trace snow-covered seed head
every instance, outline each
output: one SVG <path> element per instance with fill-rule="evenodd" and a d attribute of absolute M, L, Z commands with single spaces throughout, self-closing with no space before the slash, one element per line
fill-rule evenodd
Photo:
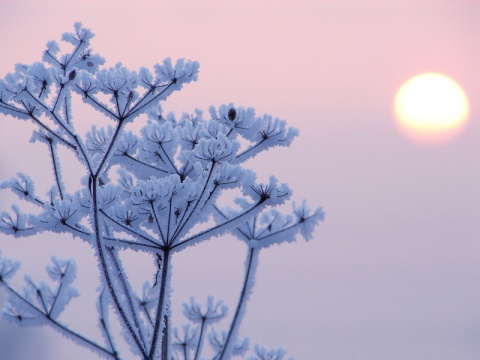
<path fill-rule="evenodd" d="M 230 121 L 234 121 L 236 117 L 236 112 L 235 107 L 234 109 L 233 107 L 229 109 L 228 113 L 228 117 Z"/>

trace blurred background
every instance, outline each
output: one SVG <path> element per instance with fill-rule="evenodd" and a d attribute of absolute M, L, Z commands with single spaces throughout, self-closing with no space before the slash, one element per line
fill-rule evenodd
<path fill-rule="evenodd" d="M 264 178 L 272 173 L 292 187 L 296 202 L 305 198 L 312 207 L 323 206 L 327 219 L 317 229 L 314 239 L 270 248 L 261 254 L 255 289 L 240 333 L 265 346 L 286 348 L 295 359 L 364 360 L 448 360 L 452 359 L 475 360 L 480 358 L 480 105 L 480 49 L 478 45 L 480 3 L 476 1 L 417 0 L 261 1 L 145 1 L 74 1 L 68 0 L 18 1 L 0 0 L 1 77 L 14 70 L 14 64 L 38 62 L 48 40 L 58 40 L 79 20 L 96 34 L 91 46 L 112 66 L 120 61 L 129 68 L 150 67 L 167 57 L 192 59 L 201 62 L 199 80 L 175 94 L 164 104 L 164 111 L 187 112 L 227 103 L 255 108 L 258 115 L 266 113 L 286 120 L 301 133 L 289 149 L 275 149 L 246 164 Z M 459 82 L 470 102 L 470 113 L 464 129 L 449 141 L 434 145 L 408 139 L 397 129 L 392 108 L 396 91 L 408 78 L 424 72 L 440 72 Z M 4 256 L 21 260 L 23 267 L 13 283 L 20 288 L 23 273 L 32 273 L 39 281 L 51 255 L 77 259 L 79 273 L 76 283 L 83 296 L 72 301 L 61 320 L 93 338 L 98 336 L 95 296 L 98 277 L 92 249 L 78 240 L 46 234 L 32 239 L 16 239 L 0 235 L 0 248 Z M 183 252 L 174 262 L 174 313 L 177 326 L 181 324 L 180 304 L 194 294 L 202 303 L 208 294 L 223 299 L 233 312 L 241 284 L 246 247 L 231 238 L 214 240 Z M 22 171 L 37 179 L 39 194 L 49 189 L 49 179 L 41 176 L 50 167 L 46 148 L 28 143 L 33 126 L 0 114 L 0 176 L 3 181 Z M 0 359 L 95 359 L 94 354 L 71 343 L 49 328 L 20 329 L 1 321 L 0 326 Z M 146 263 L 139 254 L 124 259 L 134 276 L 150 279 L 153 263 Z M 8 209 L 15 200 L 7 191 L 0 192 L 1 209 Z M 75 121 L 95 121 L 96 113 L 80 110 Z"/>

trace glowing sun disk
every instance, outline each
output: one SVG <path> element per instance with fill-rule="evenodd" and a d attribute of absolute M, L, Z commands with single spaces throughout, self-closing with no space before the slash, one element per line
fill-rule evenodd
<path fill-rule="evenodd" d="M 403 84 L 398 91 L 395 98 L 394 106 L 397 119 L 397 124 L 402 131 L 408 136 L 417 140 L 429 142 L 439 142 L 444 140 L 450 138 L 461 130 L 468 116 L 468 100 L 462 88 L 454 81 L 448 77 L 437 73 L 426 73 L 414 77 Z"/>

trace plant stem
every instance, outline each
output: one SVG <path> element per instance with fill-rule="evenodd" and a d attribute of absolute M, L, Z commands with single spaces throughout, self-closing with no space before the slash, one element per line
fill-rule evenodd
<path fill-rule="evenodd" d="M 239 325 L 240 321 L 239 322 L 240 314 L 244 308 L 250 292 L 251 292 L 252 286 L 250 286 L 254 276 L 255 270 L 254 261 L 258 254 L 258 249 L 252 248 L 254 247 L 249 247 L 247 259 L 247 267 L 246 271 L 243 285 L 239 300 L 236 308 L 235 313 L 226 338 L 224 345 L 218 358 L 220 360 L 227 360 L 229 355 L 231 354 L 230 348 L 234 346 L 234 343 L 236 335 L 235 333 Z"/>
<path fill-rule="evenodd" d="M 93 175 L 92 195 L 93 199 L 93 209 L 94 227 L 96 239 L 96 245 L 101 269 L 115 306 L 130 335 L 133 339 L 137 347 L 140 351 L 145 359 L 150 359 L 147 354 L 145 349 L 140 341 L 124 311 L 116 292 L 112 279 L 109 272 L 103 247 L 101 232 L 99 221 L 99 216 L 97 193 L 97 175 Z"/>
<path fill-rule="evenodd" d="M 167 322 L 165 301 L 165 297 L 168 284 L 167 285 L 168 270 L 170 258 L 170 250 L 164 250 L 164 257 L 162 265 L 162 270 L 161 279 L 160 290 L 156 313 L 155 318 L 155 322 L 153 335 L 150 352 L 149 353 L 149 358 L 153 360 L 155 353 L 157 344 L 160 333 L 160 327 L 163 320 L 165 327 L 167 326 L 168 322 Z M 162 343 L 160 347 L 164 349 L 167 337 L 164 332 L 164 336 L 162 336 Z M 167 355 L 164 350 L 162 354 L 162 359 L 166 358 L 168 359 Z"/>
<path fill-rule="evenodd" d="M 55 151 L 53 143 L 53 139 L 49 142 L 49 147 L 51 155 L 53 166 L 53 168 L 55 179 L 59 193 L 61 200 L 63 200 L 64 199 L 61 182 L 59 170 L 59 166 L 57 162 Z"/>
<path fill-rule="evenodd" d="M 114 250 L 110 248 L 106 248 L 110 254 L 110 255 L 113 260 L 114 265 L 119 277 L 124 293 L 125 297 L 127 298 L 128 306 L 130 309 L 131 314 L 140 339 L 145 348 L 146 344 L 142 332 L 138 318 L 138 315 L 132 299 L 131 292 L 129 288 L 126 280 L 123 274 L 125 273 L 123 268 L 122 268 L 121 264 L 117 258 Z"/>
<path fill-rule="evenodd" d="M 203 339 L 204 332 L 205 326 L 205 318 L 202 318 L 202 321 L 200 330 L 199 339 L 197 345 L 196 351 L 195 353 L 194 360 L 197 360 L 199 355 L 201 346 Z"/>

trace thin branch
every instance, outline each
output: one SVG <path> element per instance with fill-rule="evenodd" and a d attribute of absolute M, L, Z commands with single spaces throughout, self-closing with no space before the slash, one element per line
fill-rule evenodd
<path fill-rule="evenodd" d="M 163 250 L 163 246 L 145 235 L 138 232 L 134 229 L 122 224 L 114 219 L 109 215 L 102 209 L 100 209 L 99 212 L 106 217 L 106 218 L 122 228 L 128 232 L 143 239 L 148 242 L 153 244 L 153 247 Z M 138 244 L 138 245 L 149 246 L 149 245 Z M 115 240 L 112 238 L 108 240 Z"/>
<path fill-rule="evenodd" d="M 59 135 L 53 130 L 51 129 L 32 114 L 29 114 L 30 118 L 41 127 L 63 143 L 74 150 L 75 151 L 77 151 L 77 146 L 74 144 L 63 138 Z"/>
<path fill-rule="evenodd" d="M 161 149 L 166 157 L 169 163 L 177 175 L 179 174 L 179 172 L 175 165 L 166 152 L 162 144 L 160 143 L 159 145 Z"/>
<path fill-rule="evenodd" d="M 47 307 L 42 293 L 37 287 L 37 294 L 39 297 L 41 301 L 42 306 L 44 309 L 45 313 L 49 314 L 48 313 Z"/>
<path fill-rule="evenodd" d="M 253 262 L 254 256 L 257 256 L 258 252 L 255 248 L 249 247 L 247 262 L 247 267 L 243 284 L 238 303 L 236 308 L 235 313 L 230 326 L 225 340 L 224 345 L 219 356 L 219 360 L 222 360 L 226 353 L 227 349 L 229 349 L 230 344 L 234 341 L 234 332 L 238 324 L 239 320 L 239 316 L 246 301 L 247 297 L 247 292 L 249 283 L 253 276 L 254 271 L 253 266 Z M 230 345 L 232 346 L 235 344 Z"/>
<path fill-rule="evenodd" d="M 66 223 L 62 224 L 72 230 L 87 236 L 91 235 L 91 234 L 85 231 L 83 231 L 77 228 Z"/>
<path fill-rule="evenodd" d="M 157 213 L 155 206 L 154 207 L 153 202 L 154 201 L 150 202 L 151 209 L 157 226 L 159 234 L 164 246 L 165 246 L 169 245 L 167 243 L 168 239 L 166 239 L 162 231 Z"/>
<path fill-rule="evenodd" d="M 81 46 L 85 41 L 86 40 L 81 39 L 78 33 L 77 34 L 79 38 L 78 39 L 79 43 L 78 44 L 75 48 L 71 56 L 67 61 L 64 66 L 65 71 L 66 69 L 70 62 L 74 57 L 76 53 L 77 53 Z"/>
<path fill-rule="evenodd" d="M 309 219 L 313 217 L 314 216 L 309 216 L 311 217 L 307 217 L 301 222 L 297 222 L 276 232 L 272 233 L 269 234 L 262 237 L 258 237 L 256 240 L 260 241 L 268 238 L 278 234 L 286 232 L 298 226 L 302 223 L 309 220 Z"/>
<path fill-rule="evenodd" d="M 128 96 L 127 101 L 125 104 L 123 111 L 122 110 L 121 115 L 119 112 L 120 117 L 124 118 L 126 113 L 127 109 L 129 106 L 133 97 L 133 93 L 134 92 L 130 91 Z"/>
<path fill-rule="evenodd" d="M 33 194 L 30 194 L 28 190 L 27 191 L 28 183 L 26 180 L 24 186 L 21 186 L 17 181 L 17 184 L 11 188 L 13 189 L 11 190 L 15 190 L 14 193 L 16 191 L 23 194 L 26 198 L 29 198 L 36 203 L 36 205 L 42 206 L 45 204 L 44 201 L 41 200 L 33 196 Z"/>
<path fill-rule="evenodd" d="M 234 159 L 238 161 L 240 159 L 245 156 L 251 151 L 255 149 L 263 143 L 266 139 L 262 139 L 261 141 L 250 147 L 241 153 L 237 155 L 236 155 Z"/>
<path fill-rule="evenodd" d="M 214 188 L 210 192 L 201 209 L 199 210 L 203 210 L 203 209 L 207 204 L 212 197 L 215 192 L 220 185 L 219 185 L 216 183 L 214 183 Z"/>
<path fill-rule="evenodd" d="M 173 196 L 172 194 L 172 198 L 169 199 L 169 203 L 167 228 L 167 233 L 166 237 L 167 245 L 171 245 L 170 238 L 169 240 L 170 232 L 171 219 L 172 207 L 172 200 Z"/>
<path fill-rule="evenodd" d="M 148 355 L 144 347 L 140 341 L 125 313 L 119 300 L 110 275 L 104 252 L 98 215 L 99 214 L 97 194 L 97 176 L 93 175 L 93 184 L 92 189 L 94 226 L 96 238 L 96 247 L 101 268 L 111 296 L 117 310 L 130 335 L 145 359 L 149 359 Z"/>
<path fill-rule="evenodd" d="M 112 90 L 113 94 L 115 98 L 117 113 L 118 113 L 117 117 L 120 118 L 121 118 L 121 114 L 120 107 L 118 99 L 118 89 L 109 89 Z"/>
<path fill-rule="evenodd" d="M 209 181 L 216 163 L 213 160 L 212 163 L 209 173 L 205 182 L 201 193 L 193 208 L 183 223 L 181 221 L 179 224 L 176 230 L 172 236 L 172 243 L 174 242 L 176 238 L 180 235 L 183 229 L 189 221 L 191 217 L 195 214 L 196 209 L 202 198 L 204 194 L 209 183 Z M 182 221 L 184 218 L 184 216 L 182 216 Z M 185 214 L 186 212 L 188 210 L 185 210 Z"/>
<path fill-rule="evenodd" d="M 91 165 L 88 157 L 80 141 L 77 136 L 78 135 L 73 135 L 74 138 L 79 147 L 81 153 L 86 164 L 88 168 L 89 174 L 92 178 L 93 175 L 93 169 Z"/>
<path fill-rule="evenodd" d="M 131 296 L 129 287 L 127 286 L 127 282 L 124 276 L 124 269 L 122 269 L 121 265 L 116 257 L 115 252 L 112 248 L 107 248 L 113 260 L 114 264 L 116 270 L 122 286 L 124 295 L 127 299 L 129 309 L 133 318 L 134 324 L 139 335 L 141 341 L 146 348 L 146 343 L 139 323 L 137 314 L 133 304 L 132 296 Z"/>
<path fill-rule="evenodd" d="M 30 112 L 29 111 L 29 116 L 42 127 L 64 143 L 69 146 L 75 151 L 77 151 L 77 147 L 78 146 L 85 161 L 89 169 L 90 173 L 92 173 L 91 164 L 90 166 L 89 160 L 83 148 L 83 147 L 76 134 L 64 124 L 55 112 L 55 104 L 54 108 L 50 110 L 42 101 L 26 90 L 30 97 L 32 97 L 37 103 L 48 111 L 51 115 L 57 124 L 65 130 L 70 137 L 74 139 L 77 145 L 77 146 L 73 144 L 64 139 L 54 131 L 49 128 L 45 125 Z M 59 90 L 59 95 L 63 88 Z"/>
<path fill-rule="evenodd" d="M 252 238 L 252 236 L 250 236 L 243 231 L 240 227 L 238 227 L 233 230 L 239 232 L 245 239 L 246 240 L 251 240 Z M 213 205 L 213 207 L 224 219 L 229 220 L 231 220 L 215 205 Z"/>
<path fill-rule="evenodd" d="M 206 318 L 204 317 L 202 317 L 202 322 L 201 324 L 199 337 L 195 353 L 194 358 L 194 360 L 197 360 L 200 354 L 200 350 L 203 339 L 205 327 Z"/>
<path fill-rule="evenodd" d="M 78 88 L 83 92 L 85 97 L 89 98 L 93 103 L 104 111 L 108 113 L 113 117 L 118 120 L 119 120 L 119 117 L 114 113 L 106 106 L 101 103 L 85 91 L 81 90 L 77 85 Z"/>
<path fill-rule="evenodd" d="M 8 110 L 16 112 L 23 115 L 29 115 L 28 111 L 23 111 L 23 110 L 16 107 L 12 105 L 7 103 L 0 99 L 0 107 L 4 108 Z"/>
<path fill-rule="evenodd" d="M 123 120 L 120 120 L 116 128 L 109 145 L 99 165 L 94 175 L 97 178 L 100 173 L 105 163 L 111 152 L 123 126 Z"/>
<path fill-rule="evenodd" d="M 152 327 L 154 326 L 152 319 L 146 306 L 141 306 L 144 311 L 145 314 L 149 322 Z"/>
<path fill-rule="evenodd" d="M 104 288 L 103 288 L 99 298 L 100 304 L 99 308 L 100 310 L 100 321 L 103 328 L 107 337 L 107 340 L 113 353 L 113 354 L 117 355 L 118 351 L 116 350 L 110 333 L 109 328 L 106 323 L 105 318 L 104 309 L 101 305 L 102 300 L 101 299 L 104 293 Z"/>
<path fill-rule="evenodd" d="M 210 232 L 218 231 L 221 232 L 223 228 L 227 227 L 236 221 L 253 211 L 262 204 L 262 202 L 258 202 L 246 211 L 222 223 L 200 232 L 186 239 L 179 242 L 172 246 L 171 247 L 171 251 L 178 247 L 186 244 L 193 241 L 206 234 Z"/>
<path fill-rule="evenodd" d="M 55 112 L 55 109 L 60 98 L 60 96 L 64 88 L 65 82 L 61 87 L 57 95 L 57 97 L 54 105 L 52 109 L 51 109 L 38 97 L 33 94 L 27 89 L 24 90 L 34 101 L 52 115 L 54 120 L 72 137 L 73 137 L 73 135 L 72 131 L 65 126 L 61 120 L 57 115 Z"/>
<path fill-rule="evenodd" d="M 57 302 L 57 300 L 61 291 L 63 284 L 63 283 L 61 280 L 60 283 L 58 287 L 56 295 L 55 294 L 54 299 L 49 311 L 48 312 L 48 316 L 52 316 L 51 315 Z"/>
<path fill-rule="evenodd" d="M 125 244 L 124 247 L 126 248 L 130 248 L 131 250 L 131 246 L 150 249 L 155 251 L 153 252 L 155 252 L 159 250 L 163 250 L 163 247 L 146 244 L 140 243 L 130 240 L 117 238 L 108 236 L 104 236 L 103 239 L 109 241 L 117 243 L 116 245 L 118 245 L 118 243 Z"/>
<path fill-rule="evenodd" d="M 146 163 L 140 160 L 139 160 L 132 156 L 128 154 L 121 155 L 141 165 L 166 174 L 170 174 L 171 173 L 167 171 L 154 166 Z"/>
<path fill-rule="evenodd" d="M 68 98 L 66 95 L 64 101 L 64 106 L 65 118 L 67 124 L 70 124 L 69 113 L 69 109 Z"/>
<path fill-rule="evenodd" d="M 148 100 L 147 102 L 142 105 L 138 105 L 145 100 L 152 92 L 149 89 L 149 92 L 132 107 L 125 117 L 125 118 L 130 117 L 139 112 L 151 103 L 155 101 L 169 89 L 175 82 L 171 81 L 168 85 L 162 85 L 166 87 L 156 95 L 154 95 L 152 99 Z"/>
<path fill-rule="evenodd" d="M 65 83 L 61 83 L 61 82 L 57 77 L 58 84 L 60 85 L 60 89 L 59 90 L 53 106 L 51 110 L 49 109 L 51 113 L 54 113 L 59 102 L 61 93 L 62 93 L 65 86 L 68 82 L 68 81 Z"/>
<path fill-rule="evenodd" d="M 163 86 L 167 86 L 165 85 L 156 85 L 158 84 L 158 80 L 157 83 L 153 85 L 148 84 L 150 87 L 150 89 L 145 93 L 141 99 L 137 101 L 135 105 L 130 109 L 130 112 L 133 112 L 137 107 L 141 105 L 143 101 L 145 101 L 148 96 L 154 92 L 157 88 Z M 129 114 L 125 115 L 127 116 L 131 115 Z"/>
<path fill-rule="evenodd" d="M 65 66 L 59 62 L 47 49 L 45 52 L 45 54 L 46 54 L 53 60 L 61 67 L 63 68 Z"/>
<path fill-rule="evenodd" d="M 51 155 L 53 166 L 54 175 L 57 186 L 61 200 L 65 199 L 64 198 L 61 183 L 59 171 L 59 165 L 57 164 L 57 160 L 55 155 L 55 151 L 53 143 L 53 138 L 52 140 L 48 139 L 49 147 Z"/>
<path fill-rule="evenodd" d="M 26 299 L 6 283 L 0 280 L 0 284 L 2 284 L 15 296 L 27 305 L 33 310 L 40 315 L 46 319 L 50 322 L 52 326 L 61 332 L 65 333 L 79 340 L 83 343 L 87 344 L 114 358 L 115 359 L 119 359 L 117 354 L 110 351 L 102 346 L 70 329 L 56 320 L 52 318 L 47 314 Z"/>

